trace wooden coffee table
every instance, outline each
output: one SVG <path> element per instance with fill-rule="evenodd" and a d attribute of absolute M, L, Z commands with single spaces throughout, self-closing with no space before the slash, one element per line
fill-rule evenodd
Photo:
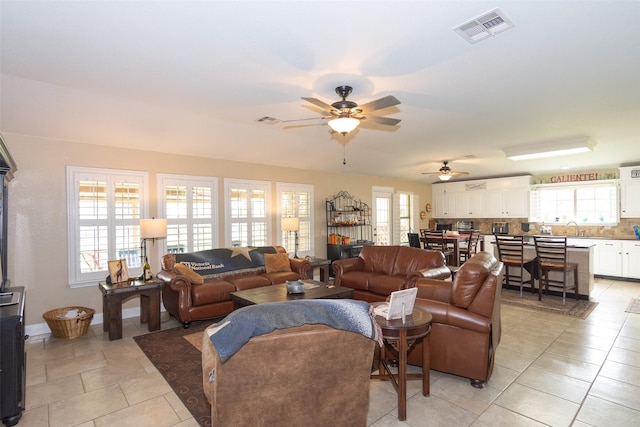
<path fill-rule="evenodd" d="M 288 294 L 286 288 L 286 284 L 280 284 L 233 292 L 230 295 L 236 309 L 246 306 L 274 302 L 283 302 L 295 300 L 310 299 L 344 299 L 353 298 L 354 290 L 346 287 L 338 287 L 328 286 L 322 282 L 308 279 L 303 281 L 306 285 L 305 293 L 299 294 Z"/>

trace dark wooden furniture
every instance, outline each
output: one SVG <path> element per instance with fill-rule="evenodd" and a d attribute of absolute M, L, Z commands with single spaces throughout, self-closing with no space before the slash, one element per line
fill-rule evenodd
<path fill-rule="evenodd" d="M 429 249 L 432 247 L 437 248 L 438 246 L 442 247 L 449 265 L 459 266 L 460 264 L 459 255 L 458 257 L 460 243 L 467 242 L 470 236 L 469 234 L 447 235 L 446 232 L 427 232 L 427 234 L 423 233 L 421 235 L 421 241 L 425 244 L 425 249 Z M 484 251 L 484 239 L 480 234 L 478 241 L 480 247 L 480 251 Z M 442 249 L 434 249 L 438 251 Z"/>
<path fill-rule="evenodd" d="M 332 262 L 339 259 L 352 258 L 357 257 L 364 246 L 373 245 L 372 236 L 373 236 L 371 223 L 372 215 L 371 208 L 365 203 L 355 198 L 345 191 L 341 191 L 326 201 L 327 241 L 327 258 Z"/>
<path fill-rule="evenodd" d="M 0 418 L 6 426 L 12 426 L 18 423 L 26 406 L 25 400 L 26 396 L 26 356 L 24 342 L 25 338 L 24 329 L 24 310 L 25 300 L 24 287 L 5 288 L 0 295 Z"/>
<path fill-rule="evenodd" d="M 535 292 L 535 259 L 524 259 L 524 236 L 495 235 L 495 240 L 498 250 L 498 257 L 505 267 L 504 284 L 508 287 L 511 282 L 517 283 L 520 290 L 520 295 L 522 298 L 523 285 L 527 284 L 531 284 L 531 291 Z M 530 278 L 525 281 L 524 273 L 525 269 L 530 274 Z"/>
<path fill-rule="evenodd" d="M 375 318 L 382 331 L 383 338 L 385 345 L 382 347 L 378 374 L 373 374 L 370 378 L 375 379 L 391 380 L 398 394 L 398 419 L 402 421 L 406 420 L 406 396 L 408 379 L 422 379 L 422 396 L 429 396 L 430 392 L 430 348 L 429 335 L 431 330 L 432 316 L 429 312 L 415 307 L 413 313 L 405 318 L 404 323 L 402 319 L 387 320 L 379 315 Z M 417 340 L 422 342 L 422 373 L 407 374 L 407 353 Z M 391 365 L 395 359 L 398 364 L 397 375 L 392 372 Z M 388 358 L 387 352 L 393 353 Z M 383 303 L 373 303 L 374 306 Z"/>
<path fill-rule="evenodd" d="M 331 260 L 327 259 L 315 257 L 308 257 L 307 259 L 309 262 L 310 267 L 307 273 L 307 279 L 314 279 L 313 275 L 316 268 L 320 270 L 320 281 L 327 285 L 329 281 Z"/>
<path fill-rule="evenodd" d="M 549 285 L 562 287 L 562 304 L 566 304 L 566 290 L 572 288 L 568 286 L 567 279 L 567 273 L 572 272 L 574 280 L 573 287 L 576 300 L 579 300 L 578 287 L 578 264 L 568 262 L 567 257 L 567 236 L 534 236 L 534 240 L 539 267 L 539 301 L 542 297 L 542 292 L 543 284 L 547 295 Z M 554 279 L 549 277 L 549 272 L 559 272 L 559 277 Z"/>
<path fill-rule="evenodd" d="M 422 248 L 422 246 L 420 240 L 420 235 L 417 233 L 407 233 L 408 237 L 409 246 L 412 247 L 418 248 Z"/>
<path fill-rule="evenodd" d="M 122 339 L 122 303 L 130 298 L 140 296 L 140 319 L 141 323 L 148 323 L 148 330 L 153 331 L 160 330 L 160 304 L 161 288 L 164 282 L 155 278 L 148 281 L 144 281 L 132 280 L 127 282 L 112 284 L 101 282 L 98 287 L 102 293 L 103 298 L 103 313 L 104 319 L 103 326 L 103 330 L 109 333 L 109 340 Z"/>
<path fill-rule="evenodd" d="M 305 284 L 316 287 L 304 290 L 306 292 L 299 294 L 287 294 L 286 284 L 280 284 L 233 292 L 230 295 L 235 309 L 250 305 L 274 302 L 283 302 L 302 299 L 340 299 L 353 298 L 354 290 L 346 287 L 336 287 L 328 286 L 321 282 L 308 279 L 304 280 Z"/>
<path fill-rule="evenodd" d="M 471 230 L 468 238 L 466 242 L 464 247 L 460 247 L 459 258 L 459 263 L 461 264 L 465 262 L 477 253 L 478 243 L 480 239 L 480 232 L 477 230 Z"/>

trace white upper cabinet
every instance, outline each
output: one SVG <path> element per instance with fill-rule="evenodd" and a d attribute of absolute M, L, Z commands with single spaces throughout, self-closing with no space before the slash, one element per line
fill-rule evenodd
<path fill-rule="evenodd" d="M 620 167 L 621 206 L 620 217 L 625 218 L 640 218 L 640 166 L 634 167 Z"/>
<path fill-rule="evenodd" d="M 434 211 L 434 218 L 527 218 L 529 214 L 529 176 L 522 176 L 518 177 L 501 178 L 440 184 L 436 184 L 432 187 Z"/>

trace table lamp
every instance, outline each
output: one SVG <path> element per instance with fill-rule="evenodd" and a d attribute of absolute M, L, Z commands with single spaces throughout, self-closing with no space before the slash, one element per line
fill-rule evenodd
<path fill-rule="evenodd" d="M 281 218 L 281 227 L 282 231 L 286 231 L 290 233 L 293 232 L 295 233 L 295 243 L 294 258 L 298 258 L 297 254 L 298 244 L 299 219 L 300 218 L 294 217 Z"/>

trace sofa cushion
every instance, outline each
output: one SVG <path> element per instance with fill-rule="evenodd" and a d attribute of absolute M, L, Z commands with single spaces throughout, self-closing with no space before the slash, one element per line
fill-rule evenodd
<path fill-rule="evenodd" d="M 264 254 L 265 265 L 266 273 L 281 272 L 291 271 L 288 253 L 278 253 L 276 254 Z"/>
<path fill-rule="evenodd" d="M 393 292 L 403 289 L 406 282 L 406 277 L 402 275 L 397 275 L 393 276 L 387 275 L 377 275 L 372 277 L 371 277 L 369 281 L 368 290 L 377 294 L 384 295 L 389 295 Z"/>
<path fill-rule="evenodd" d="M 292 271 L 277 271 L 279 272 L 265 273 L 261 276 L 268 278 L 272 285 L 285 283 L 287 281 L 295 281 L 301 279 L 300 275 L 296 272 Z"/>
<path fill-rule="evenodd" d="M 236 290 L 240 291 L 241 290 L 251 289 L 271 285 L 271 281 L 263 275 L 244 275 L 242 276 L 230 277 L 226 279 L 235 286 Z"/>
<path fill-rule="evenodd" d="M 197 273 L 187 266 L 181 263 L 176 263 L 174 266 L 175 270 L 181 275 L 185 276 L 190 283 L 195 284 L 204 284 L 204 279 L 201 275 Z"/>
<path fill-rule="evenodd" d="M 480 252 L 471 259 L 463 264 L 456 274 L 453 284 L 452 293 L 453 304 L 462 308 L 468 308 L 474 299 L 486 278 L 490 273 L 490 269 L 496 259 L 486 252 Z"/>
<path fill-rule="evenodd" d="M 391 274 L 407 276 L 410 274 L 419 270 L 430 269 L 442 266 L 443 264 L 441 252 L 409 247 L 400 247 L 397 253 L 397 257 Z"/>
<path fill-rule="evenodd" d="M 359 256 L 364 262 L 364 270 L 366 271 L 384 274 L 393 274 L 393 271 L 398 251 L 398 247 L 388 246 L 364 246 Z"/>
<path fill-rule="evenodd" d="M 346 273 L 342 276 L 340 286 L 348 287 L 350 288 L 362 290 L 369 290 L 369 283 L 371 278 L 376 276 L 379 274 L 365 271 L 351 271 Z"/>
<path fill-rule="evenodd" d="M 191 286 L 191 300 L 193 306 L 198 306 L 226 301 L 230 301 L 230 293 L 236 291 L 236 289 L 234 285 L 226 281 L 220 280 L 209 280 L 203 284 Z"/>

